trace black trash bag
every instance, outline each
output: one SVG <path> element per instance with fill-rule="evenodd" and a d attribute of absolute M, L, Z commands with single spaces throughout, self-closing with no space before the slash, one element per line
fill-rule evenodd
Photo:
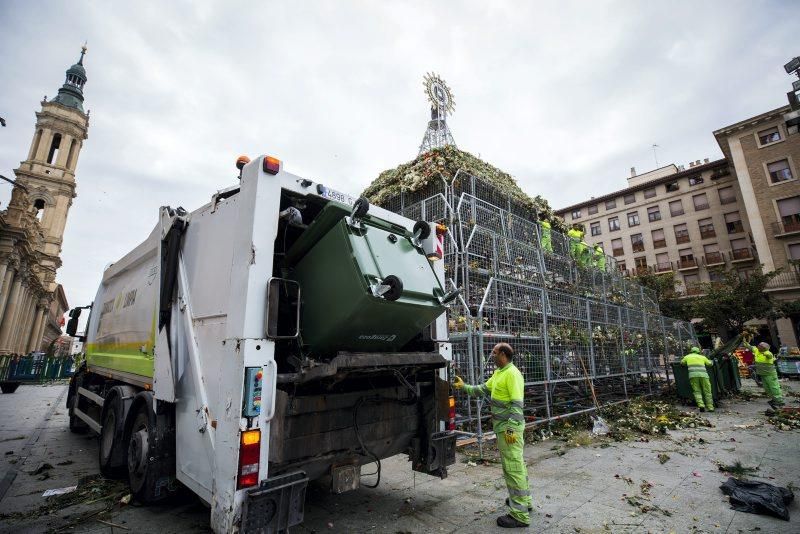
<path fill-rule="evenodd" d="M 735 510 L 750 513 L 774 516 L 789 521 L 789 514 L 787 505 L 793 501 L 794 495 L 792 491 L 786 488 L 774 486 L 767 483 L 729 478 L 720 488 L 724 494 L 729 495 L 731 508 Z"/>

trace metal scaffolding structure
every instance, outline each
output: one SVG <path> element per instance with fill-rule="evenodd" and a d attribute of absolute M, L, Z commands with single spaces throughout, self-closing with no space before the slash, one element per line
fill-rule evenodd
<path fill-rule="evenodd" d="M 453 370 L 471 384 L 486 381 L 495 368 L 489 351 L 497 342 L 509 342 L 516 352 L 515 363 L 524 376 L 526 388 L 525 411 L 529 424 L 538 424 L 593 411 L 592 385 L 601 405 L 625 401 L 636 395 L 654 393 L 670 381 L 669 363 L 697 342 L 692 324 L 660 315 L 656 294 L 622 275 L 612 257 L 605 257 L 605 263 L 580 261 L 574 257 L 574 245 L 565 234 L 550 229 L 550 246 L 543 247 L 538 214 L 484 179 L 460 172 L 449 181 L 443 178 L 414 193 L 402 193 L 386 201 L 384 207 L 410 218 L 442 223 L 449 227 L 444 256 L 446 276 L 455 285 L 462 288 L 462 299 L 447 312 L 453 351 Z M 457 422 L 462 433 L 483 437 L 489 414 L 486 402 L 461 395 L 457 398 Z"/>

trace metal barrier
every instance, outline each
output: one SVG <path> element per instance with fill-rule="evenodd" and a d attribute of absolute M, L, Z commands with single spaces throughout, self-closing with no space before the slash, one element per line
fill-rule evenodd
<path fill-rule="evenodd" d="M 35 356 L 31 355 L 25 356 L 4 355 L 0 357 L 0 381 L 40 383 L 71 377 L 74 371 L 74 357 Z"/>

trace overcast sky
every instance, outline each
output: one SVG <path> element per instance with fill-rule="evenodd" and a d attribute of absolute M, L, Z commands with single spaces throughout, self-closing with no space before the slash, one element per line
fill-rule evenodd
<path fill-rule="evenodd" d="M 72 306 L 92 301 L 103 269 L 145 238 L 155 224 L 159 205 L 198 208 L 215 190 L 235 182 L 234 159 L 240 154 L 272 154 L 283 160 L 286 169 L 356 195 L 383 170 L 415 158 L 429 115 L 421 80 L 426 71 L 438 72 L 452 88 L 458 105 L 450 123 L 457 145 L 514 175 L 529 195 L 541 194 L 556 208 L 624 187 L 631 165 L 642 172 L 656 167 L 651 144 L 658 143 L 658 164 L 722 157 L 711 131 L 784 104 L 792 80 L 781 66 L 800 51 L 797 35 L 798 1 L 540 2 L 491 2 L 36 2 L 0 2 L 2 81 L 0 112 L 9 125 L 0 130 L 0 174 L 9 175 L 27 155 L 41 96 L 54 97 L 83 42 L 88 39 L 86 101 L 92 119 L 77 170 L 78 193 L 70 212 L 58 277 Z M 11 187 L 0 184 L 0 210 L 6 205 Z"/>

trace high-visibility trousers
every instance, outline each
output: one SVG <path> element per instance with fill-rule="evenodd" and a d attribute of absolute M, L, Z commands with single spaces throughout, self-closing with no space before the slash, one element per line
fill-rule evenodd
<path fill-rule="evenodd" d="M 527 467 L 523 457 L 524 439 L 524 424 L 513 425 L 517 439 L 515 443 L 511 444 L 506 443 L 505 436 L 505 429 L 510 423 L 500 425 L 495 425 L 498 447 L 501 457 L 502 470 L 507 487 L 509 496 L 508 514 L 524 524 L 530 524 L 530 516 L 528 510 L 532 502 L 528 480 Z"/>
<path fill-rule="evenodd" d="M 771 372 L 759 373 L 765 393 L 774 401 L 779 404 L 784 404 L 781 388 L 778 379 L 777 372 L 773 369 Z"/>
<path fill-rule="evenodd" d="M 690 383 L 696 403 L 699 408 L 707 408 L 710 412 L 714 410 L 713 398 L 710 380 L 707 376 L 705 377 L 699 376 L 689 378 Z"/>

